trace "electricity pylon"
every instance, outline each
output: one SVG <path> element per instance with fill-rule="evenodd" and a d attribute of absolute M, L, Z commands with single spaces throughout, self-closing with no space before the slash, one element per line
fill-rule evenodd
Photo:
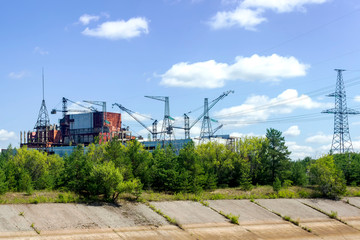
<path fill-rule="evenodd" d="M 334 93 L 326 95 L 330 97 L 335 97 L 335 108 L 329 109 L 321 112 L 326 113 L 334 114 L 334 132 L 331 149 L 331 153 L 339 153 L 352 152 L 353 148 L 351 140 L 349 131 L 348 116 L 349 114 L 354 115 L 360 114 L 360 112 L 352 109 L 347 108 L 345 87 L 342 75 L 343 69 L 335 69 L 337 72 L 337 76 L 336 89 Z"/>

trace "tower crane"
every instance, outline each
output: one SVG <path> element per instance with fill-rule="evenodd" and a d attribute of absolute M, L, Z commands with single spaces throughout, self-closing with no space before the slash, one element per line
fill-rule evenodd
<path fill-rule="evenodd" d="M 184 120 L 185 124 L 184 125 L 185 135 L 185 139 L 190 139 L 190 130 L 195 124 L 199 122 L 199 120 L 203 118 L 203 126 L 208 126 L 208 135 L 212 135 L 224 125 L 220 125 L 218 129 L 214 129 L 214 131 L 211 130 L 211 126 L 210 119 L 208 114 L 211 109 L 221 100 L 227 96 L 231 93 L 235 93 L 234 92 L 233 90 L 230 90 L 223 93 L 218 97 L 217 98 L 210 102 L 210 105 L 206 104 L 208 103 L 208 99 L 206 97 L 204 100 L 204 111 L 190 126 L 190 123 L 189 118 L 187 114 L 184 114 Z"/>
<path fill-rule="evenodd" d="M 93 112 L 97 112 L 97 110 L 93 107 L 92 106 L 88 107 L 73 101 L 64 97 L 62 99 L 62 110 L 57 109 L 53 109 L 51 110 L 51 114 L 56 114 L 58 112 L 62 112 L 64 118 L 68 112 L 85 112 L 83 113 L 89 112 L 89 110 Z M 68 110 L 67 103 L 68 101 L 79 106 L 83 108 L 88 109 L 88 110 L 69 109 Z"/>
<path fill-rule="evenodd" d="M 168 138 L 170 141 L 172 138 L 175 139 L 173 129 L 172 122 L 170 122 L 175 120 L 170 116 L 169 97 L 165 96 L 145 96 L 145 97 L 156 100 L 165 102 L 165 107 L 164 116 L 160 138 L 161 139 L 165 140 Z"/>
<path fill-rule="evenodd" d="M 113 105 L 112 103 L 112 107 L 116 106 L 120 108 L 121 110 L 126 112 L 135 120 L 140 124 L 147 130 L 152 134 L 153 140 L 157 140 L 157 125 L 158 121 L 153 119 L 154 118 L 146 117 L 147 118 L 151 120 L 155 120 L 154 121 L 152 125 L 152 130 L 146 126 L 143 122 L 138 119 L 134 114 L 136 114 L 141 115 L 137 113 L 129 109 L 128 109 L 120 104 L 116 103 L 114 103 Z M 146 116 L 140 115 L 144 117 Z"/>

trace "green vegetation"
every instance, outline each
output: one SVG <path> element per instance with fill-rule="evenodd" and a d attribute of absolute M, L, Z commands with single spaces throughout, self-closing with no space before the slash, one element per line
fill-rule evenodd
<path fill-rule="evenodd" d="M 197 145 L 191 142 L 176 154 L 172 147 L 158 148 L 152 152 L 146 151 L 138 141 L 132 141 L 124 145 L 115 139 L 106 143 L 88 146 L 86 153 L 82 146 L 78 146 L 72 154 L 61 157 L 30 149 L 9 149 L 0 154 L 0 203 L 31 203 L 54 202 L 62 203 L 88 201 L 116 201 L 120 198 L 138 201 L 179 200 L 237 199 L 318 197 L 337 198 L 343 196 L 360 196 L 360 188 L 355 187 L 360 183 L 360 153 L 329 155 L 315 160 L 308 157 L 302 160 L 290 161 L 289 157 L 290 153 L 285 144 L 285 140 L 280 131 L 273 129 L 268 129 L 265 137 L 242 137 L 233 147 L 213 142 Z M 346 192 L 346 185 L 350 186 Z"/>
<path fill-rule="evenodd" d="M 30 227 L 38 234 L 40 234 L 40 230 L 39 230 L 36 228 L 34 223 L 32 223 Z"/>
<path fill-rule="evenodd" d="M 230 213 L 228 214 L 226 214 L 220 211 L 219 213 L 228 219 L 229 219 L 232 224 L 234 224 L 239 225 L 239 220 L 238 222 L 239 216 L 234 215 Z"/>
<path fill-rule="evenodd" d="M 163 217 L 170 223 L 174 225 L 179 226 L 181 229 L 181 227 L 174 218 L 172 218 L 165 214 L 160 210 L 155 207 L 155 206 L 148 203 L 146 204 L 154 211 Z"/>

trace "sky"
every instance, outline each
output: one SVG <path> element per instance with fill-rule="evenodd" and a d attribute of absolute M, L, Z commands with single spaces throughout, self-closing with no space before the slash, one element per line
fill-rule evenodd
<path fill-rule="evenodd" d="M 307 156 L 319 157 L 330 151 L 334 127 L 334 116 L 320 112 L 334 107 L 334 98 L 325 96 L 334 92 L 337 75 L 336 69 L 346 69 L 343 73 L 348 107 L 360 111 L 360 68 L 359 63 L 360 45 L 360 4 L 358 0 L 147 0 L 79 0 L 75 1 L 63 0 L 14 0 L 2 2 L 0 20 L 1 41 L 0 48 L 0 79 L 1 83 L 0 148 L 5 148 L 10 144 L 19 148 L 21 131 L 33 130 L 36 122 L 42 99 L 42 69 L 44 69 L 46 107 L 49 112 L 54 108 L 60 109 L 62 96 L 79 103 L 84 100 L 107 101 L 107 111 L 120 112 L 118 108 L 111 108 L 112 103 L 118 103 L 133 111 L 161 122 L 164 114 L 164 103 L 143 96 L 168 96 L 170 100 L 170 115 L 175 119 L 174 126 L 183 126 L 183 114 L 189 112 L 190 124 L 201 114 L 204 98 L 213 100 L 228 90 L 234 91 L 215 105 L 210 111 L 210 117 L 219 121 L 212 126 L 225 125 L 216 133 L 234 136 L 265 136 L 266 129 L 273 128 L 282 131 L 293 160 L 301 159 Z M 355 152 L 360 150 L 360 115 L 349 116 L 350 133 Z M 147 137 L 148 131 L 126 114 L 122 113 L 124 127 L 128 125 L 134 134 Z M 191 129 L 191 136 L 199 136 L 201 126 L 200 122 Z M 50 115 L 51 124 L 57 124 L 61 114 Z M 176 131 L 177 140 L 185 137 L 181 129 Z M 151 119 L 138 116 L 147 125 L 151 126 Z"/>

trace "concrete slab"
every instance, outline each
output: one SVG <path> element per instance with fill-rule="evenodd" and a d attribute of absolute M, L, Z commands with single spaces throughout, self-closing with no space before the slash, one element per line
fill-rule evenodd
<path fill-rule="evenodd" d="M 226 218 L 207 207 L 206 207 L 201 204 L 197 202 L 189 201 L 167 201 L 165 202 L 151 202 L 151 204 L 168 216 L 175 219 L 180 225 L 193 224 L 219 223 L 230 223 Z"/>
<path fill-rule="evenodd" d="M 278 216 L 253 203 L 248 200 L 210 200 L 206 202 L 208 202 L 210 207 L 214 209 L 219 212 L 221 211 L 227 214 L 231 214 L 239 216 L 239 222 L 241 225 L 245 224 L 258 223 L 256 224 L 267 223 L 282 222 L 283 220 Z"/>
<path fill-rule="evenodd" d="M 185 231 L 200 239 L 258 239 L 258 236 L 248 231 L 244 228 L 230 223 L 228 219 L 207 207 L 197 202 L 187 201 L 174 201 L 170 202 L 152 202 L 151 204 L 168 216 L 175 219 Z"/>
<path fill-rule="evenodd" d="M 22 216 L 20 214 L 21 211 L 15 209 L 13 205 L 0 205 L 0 232 L 4 232 L 23 231 L 32 231 L 34 230 L 30 227 L 32 223 L 28 221 Z"/>
<path fill-rule="evenodd" d="M 296 199 L 257 199 L 256 201 L 260 203 L 263 206 L 272 211 L 279 213 L 283 216 L 288 216 L 292 218 L 294 220 L 300 221 L 305 220 L 310 220 L 314 221 L 319 220 L 329 219 L 326 215 L 319 212 L 303 204 Z"/>
<path fill-rule="evenodd" d="M 119 207 L 112 205 L 100 205 L 96 206 L 92 205 L 76 204 L 37 204 L 13 205 L 12 207 L 16 213 L 20 212 L 24 212 L 24 218 L 29 226 L 33 223 L 36 228 L 41 231 L 48 230 L 71 229 L 89 229 L 112 228 L 153 225 L 157 226 L 168 225 L 167 221 L 143 204 L 136 204 L 128 203 Z"/>
<path fill-rule="evenodd" d="M 284 220 L 275 214 L 253 203 L 248 200 L 213 200 L 209 202 L 209 206 L 217 211 L 221 211 L 227 214 L 231 214 L 239 216 L 239 224 L 247 230 L 248 230 L 255 234 L 259 237 L 263 239 L 290 239 L 296 237 L 296 239 L 320 239 L 312 234 Z"/>
<path fill-rule="evenodd" d="M 326 215 L 319 212 L 305 205 L 296 199 L 259 199 L 258 202 L 263 206 L 274 211 L 279 213 L 283 216 L 290 216 L 294 220 L 299 221 L 301 226 L 307 227 L 309 229 L 315 234 L 320 237 L 326 239 L 359 239 L 360 235 L 359 231 L 351 227 L 336 220 L 330 218 Z"/>
<path fill-rule="evenodd" d="M 342 200 L 347 201 L 349 201 L 349 203 L 359 208 L 360 208 L 360 197 L 347 197 Z"/>
<path fill-rule="evenodd" d="M 339 201 L 323 199 L 300 199 L 298 200 L 302 202 L 327 213 L 335 212 L 337 213 L 337 217 L 339 218 L 350 225 L 358 229 L 360 229 L 360 209 L 344 202 L 343 201 Z"/>

